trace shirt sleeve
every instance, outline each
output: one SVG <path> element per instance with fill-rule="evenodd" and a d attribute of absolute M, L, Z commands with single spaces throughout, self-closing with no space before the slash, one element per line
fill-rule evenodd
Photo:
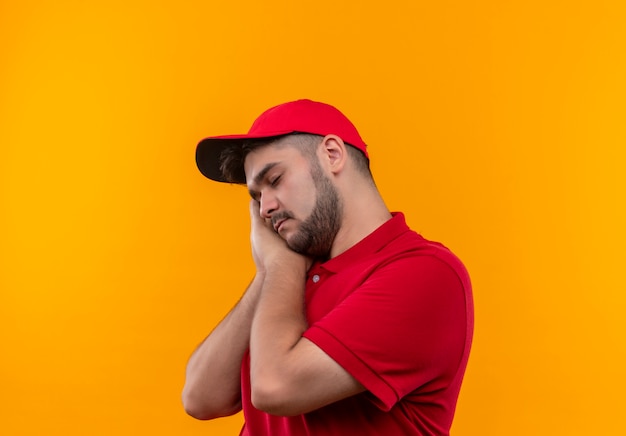
<path fill-rule="evenodd" d="M 461 362 L 465 345 L 467 324 L 465 291 L 461 280 L 451 266 L 435 256 L 425 255 L 404 256 L 374 270 L 364 282 L 323 318 L 314 324 L 304 333 L 304 337 L 312 341 L 358 380 L 374 397 L 374 403 L 383 410 L 390 410 L 397 401 L 411 393 L 426 393 L 445 388 L 454 377 Z"/>

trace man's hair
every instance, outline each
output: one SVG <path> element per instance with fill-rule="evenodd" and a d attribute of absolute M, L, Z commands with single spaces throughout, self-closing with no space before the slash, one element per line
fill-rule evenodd
<path fill-rule="evenodd" d="M 226 180 L 231 183 L 240 183 L 240 181 L 245 180 L 244 163 L 246 156 L 255 149 L 263 147 L 279 141 L 288 137 L 294 140 L 293 143 L 301 152 L 305 156 L 311 159 L 315 158 L 316 149 L 323 137 L 323 136 L 304 133 L 296 133 L 277 137 L 256 139 L 252 139 L 236 145 L 224 149 L 220 155 L 220 169 Z M 356 168 L 360 173 L 373 181 L 372 175 L 369 164 L 369 159 L 358 149 L 348 145 L 347 150 L 350 157 Z"/>

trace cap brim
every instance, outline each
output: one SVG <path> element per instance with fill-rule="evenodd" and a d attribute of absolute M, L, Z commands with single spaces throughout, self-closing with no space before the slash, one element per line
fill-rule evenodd
<path fill-rule="evenodd" d="M 294 132 L 291 131 L 283 131 L 279 132 L 266 132 L 262 135 L 254 135 L 247 134 L 218 136 L 205 138 L 198 143 L 196 150 L 196 161 L 199 171 L 206 177 L 212 180 L 220 182 L 245 184 L 246 182 L 242 167 L 241 172 L 242 178 L 235 180 L 227 180 L 222 173 L 220 166 L 220 158 L 223 151 L 230 147 L 237 146 L 252 139 L 268 139 L 277 138 Z"/>
<path fill-rule="evenodd" d="M 208 178 L 220 182 L 227 182 L 220 169 L 220 156 L 223 150 L 243 142 L 243 139 L 228 139 L 206 138 L 199 142 L 196 149 L 196 161 L 198 168 L 203 175 Z"/>

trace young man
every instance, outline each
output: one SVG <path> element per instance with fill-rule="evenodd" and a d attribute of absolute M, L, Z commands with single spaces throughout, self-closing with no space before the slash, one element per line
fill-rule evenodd
<path fill-rule="evenodd" d="M 473 306 L 469 276 L 462 264 L 445 246 L 425 239 L 408 228 L 402 213 L 389 213 L 371 177 L 367 148 L 353 124 L 333 106 L 308 100 L 299 100 L 270 108 L 256 120 L 247 134 L 206 138 L 198 144 L 196 158 L 200 171 L 212 180 L 246 185 L 251 197 L 251 247 L 257 273 L 237 305 L 199 346 L 188 361 L 183 401 L 187 413 L 199 419 L 211 419 L 244 411 L 245 423 L 241 435 L 448 435 L 470 350 L 473 330 Z"/>

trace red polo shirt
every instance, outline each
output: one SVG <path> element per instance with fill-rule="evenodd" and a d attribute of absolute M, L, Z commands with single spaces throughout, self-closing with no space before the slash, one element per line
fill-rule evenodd
<path fill-rule="evenodd" d="M 473 306 L 469 276 L 459 259 L 442 245 L 425 239 L 408 228 L 402 213 L 395 213 L 394 217 L 347 251 L 323 263 L 314 264 L 308 274 L 305 295 L 307 319 L 310 326 L 303 336 L 312 341 L 343 367 L 368 390 L 364 393 L 339 401 L 309 413 L 293 417 L 280 417 L 267 414 L 254 408 L 250 401 L 249 357 L 245 356 L 242 366 L 242 396 L 245 422 L 241 435 L 339 435 L 448 435 L 467 362 L 473 333 Z"/>

